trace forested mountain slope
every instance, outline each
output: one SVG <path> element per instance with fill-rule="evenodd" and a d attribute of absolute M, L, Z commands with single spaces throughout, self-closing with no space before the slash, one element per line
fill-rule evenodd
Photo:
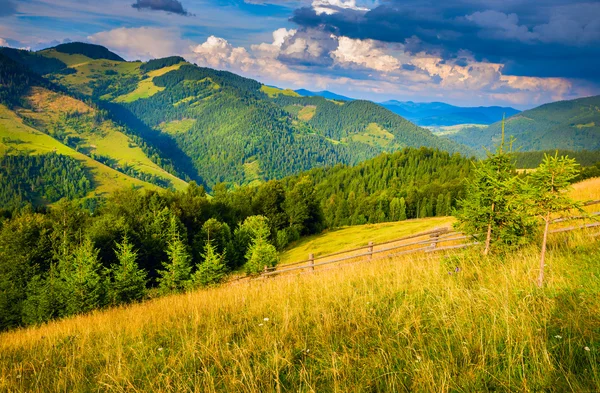
<path fill-rule="evenodd" d="M 168 160 L 162 162 L 159 154 L 128 129 L 112 120 L 107 113 L 90 102 L 85 102 L 72 96 L 52 83 L 20 66 L 11 59 L 0 53 L 0 144 L 0 155 L 16 155 L 23 156 L 53 153 L 74 157 L 77 165 L 65 165 L 64 178 L 78 182 L 81 176 L 77 174 L 71 179 L 70 171 L 81 165 L 91 185 L 85 191 L 95 190 L 94 195 L 101 194 L 126 186 L 157 188 L 149 183 L 161 187 L 185 188 L 187 184 L 157 164 L 174 171 Z M 27 159 L 16 159 L 14 166 L 26 163 Z M 6 175 L 2 179 L 2 187 L 11 187 L 14 183 L 4 183 Z M 23 59 L 37 56 L 23 51 Z M 77 193 L 66 193 L 65 196 L 81 196 Z M 30 177 L 39 175 L 30 171 Z M 51 181 L 42 175 L 42 181 Z"/>
<path fill-rule="evenodd" d="M 514 147 L 527 151 L 560 149 L 569 150 L 600 150 L 600 96 L 596 96 L 566 101 L 555 102 L 522 112 L 507 119 L 506 124 L 506 137 L 514 136 L 516 140 Z M 501 122 L 493 124 L 486 128 L 466 128 L 448 137 L 458 142 L 479 150 L 483 147 L 490 149 L 499 142 L 501 135 Z"/>
<path fill-rule="evenodd" d="M 406 147 L 428 146 L 453 152 L 472 153 L 468 148 L 441 138 L 370 102 L 360 101 L 346 103 L 315 97 L 302 97 L 290 90 L 280 90 L 234 74 L 195 66 L 178 57 L 153 60 L 147 63 L 122 61 L 109 51 L 84 44 L 72 44 L 48 49 L 35 53 L 9 50 L 11 58 L 25 65 L 40 64 L 34 70 L 69 91 L 92 99 L 113 118 L 121 122 L 146 142 L 172 161 L 173 167 L 180 175 L 211 187 L 220 182 L 239 185 L 288 176 L 310 168 L 339 164 L 355 164 L 385 151 L 393 151 Z M 45 61 L 35 61 L 43 56 Z"/>

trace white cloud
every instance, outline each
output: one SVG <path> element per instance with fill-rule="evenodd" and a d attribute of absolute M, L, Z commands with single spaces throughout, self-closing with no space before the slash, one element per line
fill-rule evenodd
<path fill-rule="evenodd" d="M 389 72 L 400 68 L 400 61 L 394 57 L 385 53 L 383 49 L 378 48 L 376 42 L 372 40 L 364 40 L 352 39 L 345 37 L 339 37 L 338 42 L 339 44 L 337 49 L 331 53 L 331 57 L 335 59 L 338 64 L 345 65 L 353 63 L 364 67 L 383 72 Z"/>
<path fill-rule="evenodd" d="M 312 0 L 312 6 L 315 11 L 318 15 L 323 14 L 331 15 L 336 13 L 343 9 L 349 9 L 357 11 L 368 11 L 369 9 L 364 7 L 360 7 L 356 5 L 356 0 Z"/>
<path fill-rule="evenodd" d="M 153 58 L 158 58 L 165 57 L 182 53 L 187 45 L 177 32 L 169 29 L 156 28 L 152 27 L 142 27 L 138 28 L 119 28 L 107 31 L 97 33 L 88 37 L 90 42 L 106 46 L 127 59 L 133 60 L 138 59 L 145 60 Z"/>
<path fill-rule="evenodd" d="M 0 46 L 7 47 L 9 46 L 8 42 L 5 39 L 1 38 L 0 39 Z"/>

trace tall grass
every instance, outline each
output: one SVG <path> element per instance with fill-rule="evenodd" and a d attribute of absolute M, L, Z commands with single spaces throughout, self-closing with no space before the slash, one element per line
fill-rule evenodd
<path fill-rule="evenodd" d="M 0 391 L 69 392 L 89 391 L 128 392 L 194 391 L 199 392 L 359 392 L 412 391 L 469 392 L 502 391 L 600 391 L 600 244 L 597 239 L 581 234 L 552 236 L 546 288 L 536 288 L 538 248 L 533 246 L 511 255 L 483 259 L 474 249 L 445 258 L 418 257 L 367 262 L 325 272 L 278 278 L 210 289 L 101 312 L 0 335 Z"/>

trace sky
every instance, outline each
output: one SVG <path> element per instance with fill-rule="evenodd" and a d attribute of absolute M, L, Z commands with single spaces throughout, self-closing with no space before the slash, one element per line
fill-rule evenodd
<path fill-rule="evenodd" d="M 37 50 L 65 42 L 80 41 L 103 45 L 128 60 L 145 60 L 179 54 L 197 65 L 227 70 L 256 79 L 263 83 L 291 89 L 328 90 L 344 95 L 376 101 L 394 100 L 423 102 L 440 101 L 466 106 L 502 105 L 523 109 L 554 101 L 600 94 L 600 1 L 556 0 L 189 0 L 0 0 L 0 45 Z"/>

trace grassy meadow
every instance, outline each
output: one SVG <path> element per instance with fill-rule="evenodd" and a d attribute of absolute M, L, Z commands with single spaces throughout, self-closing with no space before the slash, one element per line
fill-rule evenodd
<path fill-rule="evenodd" d="M 535 244 L 510 254 L 485 257 L 475 248 L 442 255 L 406 255 L 345 265 L 338 269 L 235 283 L 96 312 L 42 325 L 0 334 L 0 391 L 17 392 L 386 392 L 600 392 L 600 235 L 596 229 L 550 235 L 544 289 L 537 288 L 539 245 Z M 398 223 L 345 228 L 302 241 L 283 258 L 305 258 L 307 247 L 325 253 L 373 241 L 379 242 L 453 223 L 451 218 L 436 218 Z M 576 185 L 573 194 L 584 199 L 599 199 L 598 178 Z"/>
<path fill-rule="evenodd" d="M 214 392 L 330 392 L 429 391 L 449 392 L 520 391 L 593 392 L 600 388 L 600 242 L 580 233 L 552 237 L 547 286 L 541 290 L 536 287 L 538 247 L 532 247 L 504 257 L 482 258 L 478 252 L 470 251 L 445 258 L 399 258 L 352 265 L 325 273 L 283 277 L 209 289 L 101 312 L 0 335 L 0 390 L 19 392 L 81 392 L 85 391 L 128 392 L 168 392 L 175 391 Z"/>

